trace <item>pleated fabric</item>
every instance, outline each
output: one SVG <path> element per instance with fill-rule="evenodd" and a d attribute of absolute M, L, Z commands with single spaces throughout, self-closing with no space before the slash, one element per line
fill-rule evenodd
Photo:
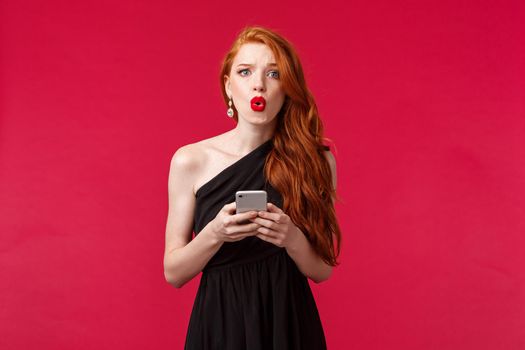
<path fill-rule="evenodd" d="M 225 242 L 204 268 L 188 325 L 185 346 L 185 350 L 283 350 L 287 349 L 316 350 L 326 349 L 325 337 L 316 304 L 306 277 L 300 271 L 297 266 L 284 249 L 255 237 L 248 237 L 236 242 Z M 200 188 L 196 194 L 196 205 L 193 231 L 197 234 L 214 218 L 224 205 L 235 201 L 235 192 L 239 190 L 267 190 L 268 200 L 282 209 L 282 197 L 266 180 L 264 174 L 264 164 L 267 156 L 273 147 L 273 140 L 270 139 L 222 171 Z"/>

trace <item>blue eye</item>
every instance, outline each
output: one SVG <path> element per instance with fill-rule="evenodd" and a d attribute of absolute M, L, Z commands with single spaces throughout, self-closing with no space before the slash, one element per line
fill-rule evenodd
<path fill-rule="evenodd" d="M 278 79 L 279 77 L 279 72 L 274 70 L 275 71 L 270 71 L 269 74 L 275 74 L 271 77 Z M 242 76 L 247 76 L 247 74 L 243 74 L 243 72 L 249 72 L 249 69 L 244 69 L 237 71 L 237 73 Z"/>
<path fill-rule="evenodd" d="M 272 71 L 269 73 L 275 73 L 275 77 L 274 75 L 275 78 L 279 78 L 279 72 L 277 71 Z"/>

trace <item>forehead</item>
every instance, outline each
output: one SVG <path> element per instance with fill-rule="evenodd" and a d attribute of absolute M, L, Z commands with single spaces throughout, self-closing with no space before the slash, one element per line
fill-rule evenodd
<path fill-rule="evenodd" d="M 272 51 L 267 45 L 260 43 L 246 43 L 241 46 L 238 52 L 233 61 L 234 65 L 239 63 L 258 64 L 265 64 L 271 62 L 275 62 L 274 56 Z"/>

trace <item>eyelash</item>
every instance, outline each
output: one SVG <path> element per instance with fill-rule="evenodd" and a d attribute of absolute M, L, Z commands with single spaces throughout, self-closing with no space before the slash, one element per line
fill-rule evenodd
<path fill-rule="evenodd" d="M 248 69 L 242 69 L 236 72 L 238 73 L 238 74 L 242 76 L 246 76 L 242 74 L 240 74 L 244 71 L 248 71 Z M 270 72 L 274 72 L 277 73 L 277 77 L 275 77 L 276 79 L 279 78 L 279 72 L 274 70 Z"/>

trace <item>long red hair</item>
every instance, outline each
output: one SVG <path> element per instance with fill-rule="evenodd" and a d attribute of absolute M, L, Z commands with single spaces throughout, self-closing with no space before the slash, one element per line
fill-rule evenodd
<path fill-rule="evenodd" d="M 323 126 L 312 94 L 307 87 L 301 63 L 293 45 L 275 31 L 258 26 L 250 26 L 243 29 L 237 37 L 223 61 L 220 73 L 220 84 L 225 104 L 229 100 L 224 85 L 224 75 L 229 76 L 234 58 L 243 44 L 250 42 L 263 43 L 272 50 L 278 67 L 280 80 L 286 97 L 282 107 L 277 116 L 278 120 L 273 139 L 273 150 L 268 154 L 264 169 L 266 177 L 270 183 L 283 196 L 283 210 L 306 236 L 313 248 L 326 263 L 332 266 L 339 265 L 337 258 L 340 252 L 341 234 L 332 200 L 338 198 L 333 187 L 331 169 L 324 152 Z M 234 105 L 234 118 L 238 122 L 237 112 Z"/>

